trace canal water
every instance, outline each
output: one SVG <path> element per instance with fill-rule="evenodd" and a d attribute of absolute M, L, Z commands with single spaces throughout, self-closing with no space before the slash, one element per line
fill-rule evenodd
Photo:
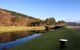
<path fill-rule="evenodd" d="M 0 50 L 3 50 L 4 47 L 4 50 L 5 50 L 5 48 L 8 50 L 10 48 L 23 43 L 28 41 L 34 38 L 36 38 L 40 36 L 41 35 L 43 34 L 34 34 L 20 39 L 18 39 L 15 41 L 4 43 L 0 43 Z"/>

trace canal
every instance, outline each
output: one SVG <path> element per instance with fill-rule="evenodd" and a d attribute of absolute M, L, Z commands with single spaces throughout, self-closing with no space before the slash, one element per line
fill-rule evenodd
<path fill-rule="evenodd" d="M 10 48 L 23 43 L 28 41 L 34 38 L 36 38 L 40 36 L 41 35 L 43 34 L 40 33 L 38 34 L 36 34 L 30 35 L 26 37 L 19 39 L 17 39 L 17 40 L 5 43 L 0 43 L 0 50 L 5 50 L 8 49 L 6 50 L 10 49 Z"/>

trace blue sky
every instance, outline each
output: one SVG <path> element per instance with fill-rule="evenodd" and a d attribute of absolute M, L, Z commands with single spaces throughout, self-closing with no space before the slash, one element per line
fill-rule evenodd
<path fill-rule="evenodd" d="M 31 16 L 42 19 L 47 19 L 45 18 L 53 17 L 57 20 L 61 20 L 73 22 L 80 22 L 80 0 L 0 0 L 0 8 L 6 9 L 18 12 Z"/>

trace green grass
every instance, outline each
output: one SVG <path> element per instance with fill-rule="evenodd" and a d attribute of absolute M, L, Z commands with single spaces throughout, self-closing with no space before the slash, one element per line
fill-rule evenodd
<path fill-rule="evenodd" d="M 11 50 L 60 50 L 59 45 L 59 39 L 64 38 L 68 39 L 68 47 L 63 50 L 80 50 L 80 32 L 78 32 L 72 29 L 57 29 L 59 30 L 49 32 L 37 38 L 31 40 L 22 44 L 16 46 L 10 49 Z"/>

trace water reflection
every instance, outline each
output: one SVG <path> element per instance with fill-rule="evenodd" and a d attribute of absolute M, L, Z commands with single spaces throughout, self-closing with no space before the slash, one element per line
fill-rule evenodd
<path fill-rule="evenodd" d="M 1 43 L 0 46 L 0 50 L 2 50 L 2 48 L 7 48 L 8 49 L 15 46 L 19 44 L 21 44 L 28 41 L 32 39 L 40 36 L 41 35 L 43 34 L 34 34 L 20 39 L 18 39 L 15 41 L 5 43 Z"/>

